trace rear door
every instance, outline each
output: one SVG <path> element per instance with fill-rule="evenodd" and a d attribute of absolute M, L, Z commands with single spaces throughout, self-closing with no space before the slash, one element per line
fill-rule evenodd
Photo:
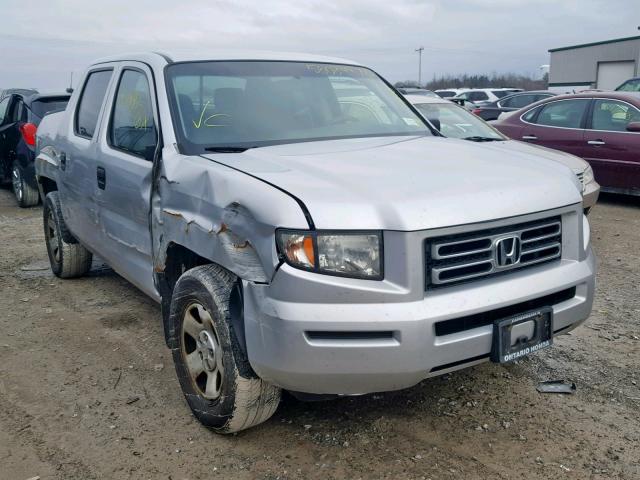
<path fill-rule="evenodd" d="M 579 156 L 583 156 L 585 152 L 584 143 L 584 131 L 588 108 L 591 100 L 586 98 L 552 101 L 537 109 L 534 117 L 523 117 L 524 126 L 521 131 L 521 140 L 567 152 Z M 526 122 L 525 118 L 530 118 Z"/>
<path fill-rule="evenodd" d="M 157 296 L 153 282 L 151 240 L 149 221 L 153 159 L 159 136 L 157 127 L 158 123 L 153 77 L 148 67 L 137 62 L 123 62 L 117 72 L 116 86 L 110 96 L 108 111 L 100 134 L 99 155 L 93 175 L 95 194 L 101 221 L 101 252 L 112 267 L 122 275 L 152 297 Z"/>
<path fill-rule="evenodd" d="M 73 114 L 69 123 L 66 138 L 60 145 L 59 158 L 60 166 L 58 186 L 64 218 L 67 225 L 76 238 L 93 250 L 98 250 L 99 240 L 99 220 L 95 198 L 96 160 L 98 153 L 98 134 L 104 111 L 105 98 L 111 86 L 114 65 L 106 65 L 91 69 L 86 76 L 79 96 L 73 107 Z"/>
<path fill-rule="evenodd" d="M 19 128 L 20 115 L 23 109 L 22 102 L 22 98 L 18 95 L 12 95 L 6 99 L 6 109 L 3 121 L 0 125 L 0 157 L 3 162 L 3 168 L 6 177 L 11 171 L 11 165 L 15 159 L 18 144 L 21 134 Z"/>
<path fill-rule="evenodd" d="M 609 99 L 595 99 L 585 135 L 585 147 L 586 151 L 584 158 L 592 165 L 596 180 L 604 187 L 626 190 L 640 189 L 640 133 L 626 131 L 629 122 L 640 122 L 640 110 L 631 104 L 621 101 Z"/>

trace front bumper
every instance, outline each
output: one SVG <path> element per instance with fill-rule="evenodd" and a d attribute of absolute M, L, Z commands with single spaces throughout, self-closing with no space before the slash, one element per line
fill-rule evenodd
<path fill-rule="evenodd" d="M 591 312 L 595 283 L 595 259 L 590 247 L 585 253 L 580 242 L 566 237 L 562 260 L 495 277 L 427 292 L 407 288 L 420 278 L 419 271 L 411 271 L 409 256 L 390 264 L 385 281 L 377 282 L 331 277 L 300 271 L 283 264 L 270 285 L 245 284 L 245 330 L 250 363 L 260 377 L 285 389 L 314 394 L 358 394 L 401 389 L 412 386 L 424 379 L 486 361 L 491 351 L 492 324 L 438 336 L 434 325 L 438 322 L 490 311 L 575 288 L 575 296 L 553 305 L 554 333 L 565 333 L 583 322 Z M 407 235 L 385 235 L 386 251 L 400 238 Z M 583 217 L 578 205 L 573 212 L 566 213 L 570 222 Z M 576 244 L 575 253 L 578 258 L 571 258 L 572 243 Z M 407 245 L 414 243 L 406 239 Z"/>

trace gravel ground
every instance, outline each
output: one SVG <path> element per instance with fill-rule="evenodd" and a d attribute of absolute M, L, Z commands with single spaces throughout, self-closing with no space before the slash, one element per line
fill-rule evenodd
<path fill-rule="evenodd" d="M 96 264 L 89 277 L 64 281 L 53 277 L 48 267 L 42 231 L 41 208 L 19 209 L 6 189 L 0 191 L 0 478 L 9 480 L 44 479 L 311 479 L 405 478 L 412 479 L 640 479 L 640 248 L 640 200 L 606 195 L 591 214 L 592 236 L 599 260 L 598 291 L 591 320 L 570 334 L 557 338 L 555 347 L 505 367 L 487 364 L 424 382 L 405 391 L 348 398 L 329 402 L 301 403 L 287 396 L 272 419 L 257 428 L 225 438 L 212 433 L 193 420 L 179 388 L 168 351 L 164 345 L 158 306 L 106 267 Z M 575 395 L 539 394 L 535 388 L 540 380 L 564 379 L 577 384 Z"/>

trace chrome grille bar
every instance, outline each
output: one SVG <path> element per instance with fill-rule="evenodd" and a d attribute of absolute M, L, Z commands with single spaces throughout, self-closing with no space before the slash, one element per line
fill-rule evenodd
<path fill-rule="evenodd" d="M 548 219 L 458 235 L 432 239 L 427 242 L 427 288 L 434 288 L 488 276 L 499 273 L 535 265 L 560 258 L 562 251 L 562 224 L 559 216 Z"/>

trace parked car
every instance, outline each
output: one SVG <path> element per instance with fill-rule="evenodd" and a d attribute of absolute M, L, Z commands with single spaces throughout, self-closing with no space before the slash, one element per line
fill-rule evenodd
<path fill-rule="evenodd" d="M 564 151 L 583 158 L 591 164 L 602 191 L 640 195 L 640 93 L 620 92 L 592 92 L 579 94 L 556 96 L 526 107 L 507 118 L 493 124 L 496 128 L 512 138 Z"/>
<path fill-rule="evenodd" d="M 497 101 L 504 96 L 520 91 L 520 89 L 502 88 L 484 88 L 480 89 L 471 89 L 460 93 L 453 98 L 461 99 L 472 102 L 479 105 Z"/>
<path fill-rule="evenodd" d="M 398 88 L 398 90 L 401 93 L 405 95 L 409 94 L 430 97 L 437 97 L 438 95 L 432 91 L 427 89 L 419 88 L 403 87 Z"/>
<path fill-rule="evenodd" d="M 253 53 L 243 58 L 234 53 L 212 57 L 150 53 L 103 58 L 89 67 L 64 112 L 47 115 L 38 128 L 37 176 L 44 200 L 44 232 L 51 268 L 61 278 L 79 277 L 90 269 L 92 254 L 100 255 L 114 270 L 161 304 L 164 332 L 187 403 L 200 421 L 219 432 L 234 432 L 262 422 L 274 414 L 283 388 L 304 400 L 408 388 L 424 379 L 486 361 L 506 362 L 551 345 L 554 336 L 570 331 L 588 318 L 593 302 L 595 263 L 578 181 L 564 165 L 528 154 L 493 150 L 468 141 L 444 138 L 394 89 L 366 67 L 344 60 L 310 56 Z"/>
<path fill-rule="evenodd" d="M 464 109 L 444 99 L 434 99 L 410 95 L 405 97 L 444 137 L 461 139 L 484 143 L 491 142 L 487 147 L 492 150 L 498 150 L 502 155 L 513 151 L 518 158 L 520 154 L 529 154 L 534 157 L 539 157 L 559 162 L 570 168 L 581 182 L 583 198 L 583 206 L 586 214 L 596 204 L 599 195 L 600 187 L 594 178 L 593 172 L 589 164 L 579 157 L 555 150 L 531 145 L 510 139 L 481 119 Z"/>
<path fill-rule="evenodd" d="M 472 112 L 476 115 L 487 121 L 493 120 L 497 120 L 501 113 L 515 111 L 538 101 L 556 95 L 552 92 L 548 91 L 526 91 L 511 94 L 503 97 L 496 101 L 477 106 Z"/>
<path fill-rule="evenodd" d="M 627 92 L 640 92 L 640 77 L 636 78 L 633 78 L 626 81 L 622 84 L 616 88 L 616 91 Z"/>
<path fill-rule="evenodd" d="M 36 183 L 34 162 L 35 156 L 35 135 L 37 127 L 41 120 L 48 111 L 63 109 L 69 99 L 69 94 L 39 94 L 36 90 L 14 89 L 3 90 L 0 100 L 0 179 L 3 183 L 11 181 L 16 198 L 20 207 L 29 207 L 37 204 L 39 200 L 38 188 Z"/>

